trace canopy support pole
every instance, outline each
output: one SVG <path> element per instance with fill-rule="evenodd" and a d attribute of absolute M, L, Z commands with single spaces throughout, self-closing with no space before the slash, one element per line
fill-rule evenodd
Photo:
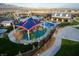
<path fill-rule="evenodd" d="M 45 27 L 45 21 L 44 23 L 44 29 Z"/>
<path fill-rule="evenodd" d="M 28 29 L 28 40 L 30 40 L 30 36 L 29 31 Z"/>

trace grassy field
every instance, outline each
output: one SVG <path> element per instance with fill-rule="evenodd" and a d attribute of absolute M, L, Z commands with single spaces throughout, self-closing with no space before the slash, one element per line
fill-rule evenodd
<path fill-rule="evenodd" d="M 57 26 L 61 27 L 70 26 L 79 24 L 79 23 L 73 20 L 72 22 L 62 23 L 61 23 Z"/>
<path fill-rule="evenodd" d="M 75 27 L 75 28 L 79 30 L 79 27 Z"/>
<path fill-rule="evenodd" d="M 25 52 L 32 49 L 32 45 L 28 44 L 30 45 L 23 45 L 14 43 L 8 40 L 10 39 L 7 38 L 0 38 L 0 55 L 3 55 L 1 54 L 6 55 L 12 56 L 15 55 L 19 53 L 19 50 L 21 52 Z M 29 46 L 29 47 L 28 48 L 28 46 Z"/>
<path fill-rule="evenodd" d="M 62 39 L 62 43 L 61 48 L 56 55 L 57 56 L 79 56 L 79 42 L 77 42 L 69 40 Z"/>
<path fill-rule="evenodd" d="M 79 21 L 79 17 L 74 18 Z"/>

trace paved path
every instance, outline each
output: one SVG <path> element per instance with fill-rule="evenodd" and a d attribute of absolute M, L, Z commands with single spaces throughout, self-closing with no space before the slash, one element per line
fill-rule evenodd
<path fill-rule="evenodd" d="M 69 39 L 67 40 L 79 41 L 79 30 L 75 28 L 68 26 L 70 27 L 66 27 L 60 30 L 62 31 L 58 32 L 62 34 L 60 35 L 64 38 Z"/>

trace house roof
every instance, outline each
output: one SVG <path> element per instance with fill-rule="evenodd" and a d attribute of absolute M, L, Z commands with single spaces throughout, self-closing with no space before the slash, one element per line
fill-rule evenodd
<path fill-rule="evenodd" d="M 4 21 L 8 21 L 13 20 L 12 18 L 0 17 L 0 23 Z"/>
<path fill-rule="evenodd" d="M 52 13 L 52 17 L 56 17 L 65 18 L 71 18 L 71 14 L 69 13 Z"/>
<path fill-rule="evenodd" d="M 6 29 L 0 29 L 0 33 L 3 33 L 7 31 Z"/>
<path fill-rule="evenodd" d="M 11 19 L 10 21 L 2 21 L 1 24 L 5 24 L 12 23 Z"/>

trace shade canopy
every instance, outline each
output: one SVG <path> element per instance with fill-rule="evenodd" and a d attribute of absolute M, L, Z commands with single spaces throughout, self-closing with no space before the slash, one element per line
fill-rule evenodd
<path fill-rule="evenodd" d="M 54 24 L 52 23 L 47 22 L 43 22 L 42 25 L 44 25 L 46 27 L 51 28 L 49 27 L 54 26 Z"/>
<path fill-rule="evenodd" d="M 34 18 L 30 18 L 24 22 L 22 22 L 16 25 L 17 26 L 26 30 L 31 30 L 36 26 L 40 24 L 41 22 L 38 21 L 33 19 Z"/>
<path fill-rule="evenodd" d="M 25 18 L 20 21 L 24 22 L 27 21 L 29 18 Z"/>
<path fill-rule="evenodd" d="M 35 16 L 31 16 L 30 18 L 32 18 L 35 20 L 40 21 L 42 18 Z M 20 16 L 18 19 L 19 20 L 23 22 L 24 22 L 29 19 L 29 18 L 24 18 L 23 20 Z"/>
<path fill-rule="evenodd" d="M 36 16 L 32 16 L 32 18 L 37 20 L 41 20 L 42 18 Z"/>

